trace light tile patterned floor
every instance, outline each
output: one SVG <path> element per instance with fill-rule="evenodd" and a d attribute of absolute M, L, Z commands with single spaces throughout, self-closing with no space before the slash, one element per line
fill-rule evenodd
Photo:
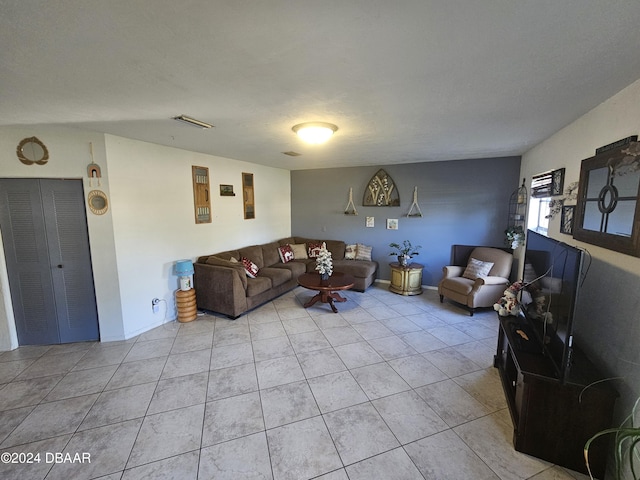
<path fill-rule="evenodd" d="M 394 295 L 382 284 L 371 287 L 365 293 L 347 292 L 348 301 L 338 305 L 338 315 L 321 303 L 307 310 L 301 306 L 314 292 L 299 288 L 235 320 L 205 314 L 190 324 L 168 323 L 128 341 L 25 347 L 0 354 L 0 452 L 40 454 L 40 462 L 25 464 L 0 463 L 1 479 L 229 479 L 419 480 L 502 479 L 568 480 L 588 478 L 514 451 L 511 444 L 512 427 L 497 372 L 492 366 L 497 334 L 497 318 L 492 310 L 477 312 L 473 317 L 453 304 L 440 304 L 433 289 L 413 298 Z M 90 463 L 52 463 L 57 453 L 90 455 Z"/>

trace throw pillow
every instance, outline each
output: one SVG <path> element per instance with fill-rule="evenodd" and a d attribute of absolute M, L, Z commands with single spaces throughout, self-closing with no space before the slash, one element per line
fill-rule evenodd
<path fill-rule="evenodd" d="M 467 266 L 462 276 L 465 278 L 473 280 L 477 279 L 479 277 L 487 276 L 494 264 L 493 262 L 485 262 L 478 260 L 474 258 L 470 258 Z"/>
<path fill-rule="evenodd" d="M 320 250 L 324 247 L 325 247 L 325 243 L 323 242 L 311 242 L 307 244 L 308 252 L 308 258 L 316 258 L 319 254 Z"/>
<path fill-rule="evenodd" d="M 307 248 L 306 244 L 302 243 L 304 244 L 290 244 L 291 249 L 292 247 L 293 254 L 295 259 L 307 259 L 308 257 L 307 252 Z"/>
<path fill-rule="evenodd" d="M 245 257 L 244 256 L 241 260 L 241 261 L 245 269 L 246 275 L 251 278 L 256 278 L 256 275 L 257 277 L 259 271 L 259 267 L 254 263 L 250 260 Z"/>
<path fill-rule="evenodd" d="M 292 246 L 288 244 L 286 245 L 280 246 L 278 249 L 279 256 L 282 263 L 286 263 L 294 259 L 294 253 L 291 247 Z"/>
<path fill-rule="evenodd" d="M 357 245 L 356 260 L 362 260 L 371 261 L 372 259 L 371 260 L 372 247 L 361 244 L 358 243 Z"/>
<path fill-rule="evenodd" d="M 351 245 L 346 245 L 344 259 L 347 260 L 354 260 L 356 259 L 357 251 L 357 245 L 355 244 L 349 244 Z"/>

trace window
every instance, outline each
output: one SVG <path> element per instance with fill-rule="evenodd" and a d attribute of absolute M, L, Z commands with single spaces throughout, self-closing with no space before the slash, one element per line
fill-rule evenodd
<path fill-rule="evenodd" d="M 528 218 L 528 228 L 542 234 L 547 235 L 548 233 L 549 218 L 547 218 L 550 212 L 549 203 L 551 199 L 550 197 L 546 197 L 542 198 L 532 198 L 529 209 Z"/>

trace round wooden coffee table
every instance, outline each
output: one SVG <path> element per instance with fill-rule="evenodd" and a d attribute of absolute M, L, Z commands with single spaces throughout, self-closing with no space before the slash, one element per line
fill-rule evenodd
<path fill-rule="evenodd" d="M 298 277 L 298 284 L 308 289 L 318 291 L 318 293 L 304 305 L 305 309 L 320 301 L 324 303 L 328 303 L 334 313 L 339 313 L 333 302 L 344 302 L 348 300 L 336 292 L 342 290 L 347 290 L 353 287 L 355 281 L 353 276 L 339 272 L 335 272 L 326 280 L 321 280 L 319 273 L 306 273 Z"/>

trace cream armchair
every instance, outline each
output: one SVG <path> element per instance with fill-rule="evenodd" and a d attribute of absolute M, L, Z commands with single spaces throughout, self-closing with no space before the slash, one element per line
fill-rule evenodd
<path fill-rule="evenodd" d="M 443 277 L 437 286 L 441 304 L 445 297 L 463 305 L 469 310 L 471 317 L 477 307 L 490 307 L 502 297 L 505 289 L 510 283 L 511 270 L 513 261 L 513 256 L 508 249 L 455 245 L 452 248 L 452 265 L 443 267 Z"/>

